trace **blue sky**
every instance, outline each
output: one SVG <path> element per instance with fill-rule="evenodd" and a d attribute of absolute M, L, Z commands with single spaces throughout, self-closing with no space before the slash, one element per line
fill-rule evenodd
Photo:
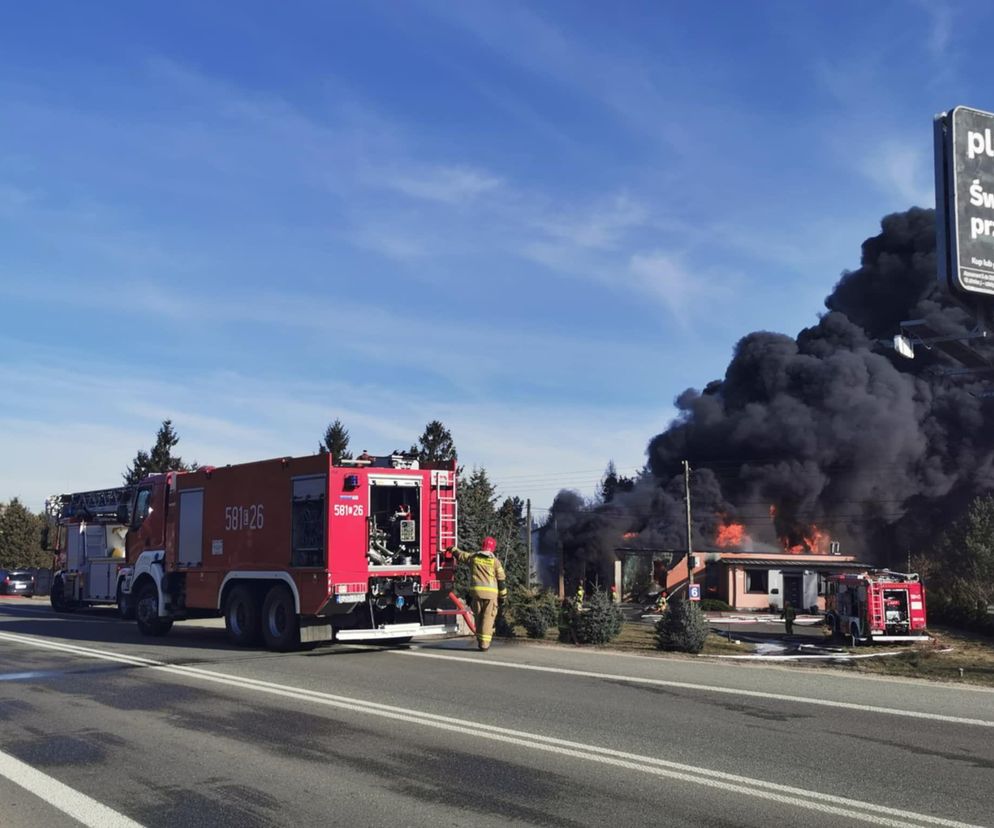
<path fill-rule="evenodd" d="M 138 447 L 148 447 L 162 418 L 173 418 L 183 457 L 214 465 L 313 452 L 327 423 L 338 416 L 351 431 L 353 447 L 377 453 L 412 444 L 431 418 L 450 426 L 464 464 L 486 467 L 502 492 L 530 498 L 543 509 L 562 485 L 590 494 L 609 459 L 625 472 L 642 465 L 647 441 L 668 425 L 678 393 L 721 376 L 736 340 L 753 329 L 795 332 L 813 322 L 842 270 L 859 266 L 859 245 L 889 212 L 932 203 L 931 116 L 960 103 L 994 110 L 982 56 L 994 11 L 984 4 L 911 2 L 523 3 L 512 2 L 216 3 L 8 3 L 0 34 L 0 500 L 17 495 L 36 509 L 51 492 L 115 485 Z"/>

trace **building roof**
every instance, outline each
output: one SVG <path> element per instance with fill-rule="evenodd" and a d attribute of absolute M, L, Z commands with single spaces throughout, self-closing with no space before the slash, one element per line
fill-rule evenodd
<path fill-rule="evenodd" d="M 771 558 L 762 557 L 748 558 L 743 557 L 723 558 L 719 562 L 728 565 L 785 569 L 849 570 L 874 568 L 872 564 L 855 561 L 851 559 L 834 560 L 821 556 L 814 556 L 805 558 L 801 556 L 793 556 L 800 559 L 791 560 L 783 557 Z"/>

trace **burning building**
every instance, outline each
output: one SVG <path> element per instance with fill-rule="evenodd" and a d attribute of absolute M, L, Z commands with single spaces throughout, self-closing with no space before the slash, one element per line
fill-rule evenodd
<path fill-rule="evenodd" d="M 966 337 L 976 320 L 941 291 L 936 279 L 934 211 L 915 208 L 883 219 L 881 233 L 863 243 L 860 268 L 844 273 L 825 303 L 827 309 L 816 324 L 795 336 L 757 331 L 741 338 L 723 377 L 677 396 L 678 417 L 648 443 L 646 468 L 629 491 L 615 491 L 609 502 L 590 508 L 573 493 L 562 493 L 552 508 L 565 560 L 608 566 L 623 535 L 635 533 L 626 545 L 678 550 L 687 548 L 682 460 L 691 464 L 692 544 L 698 550 L 752 555 L 750 560 L 779 561 L 783 555 L 797 558 L 781 568 L 779 595 L 799 589 L 789 579 L 800 566 L 802 606 L 812 594 L 801 558 L 830 558 L 834 542 L 851 555 L 879 566 L 906 561 L 908 553 L 927 552 L 932 540 L 976 495 L 994 490 L 994 429 L 989 428 L 994 402 L 977 376 L 952 381 L 942 373 L 956 364 L 936 348 L 911 361 L 896 356 L 889 342 L 904 319 L 924 319 L 933 330 Z M 731 594 L 760 594 L 749 582 L 734 580 Z"/>

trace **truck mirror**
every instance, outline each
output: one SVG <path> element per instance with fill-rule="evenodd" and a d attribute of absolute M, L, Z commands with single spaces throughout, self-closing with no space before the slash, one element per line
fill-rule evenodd
<path fill-rule="evenodd" d="M 125 504 L 120 504 L 117 509 L 116 517 L 119 523 L 125 525 L 129 525 L 130 521 L 129 507 Z"/>

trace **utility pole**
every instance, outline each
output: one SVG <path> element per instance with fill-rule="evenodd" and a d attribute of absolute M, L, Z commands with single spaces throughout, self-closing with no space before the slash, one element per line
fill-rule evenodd
<path fill-rule="evenodd" d="M 528 587 L 534 586 L 533 569 L 533 544 L 532 537 L 533 533 L 532 526 L 532 518 L 530 497 L 526 501 L 526 522 L 527 544 L 527 569 L 526 576 Z"/>
<path fill-rule="evenodd" d="M 692 538 L 691 506 L 690 495 L 690 468 L 688 460 L 683 461 L 685 484 L 686 524 L 687 538 L 687 551 L 688 585 L 694 585 L 694 576 Z"/>
<path fill-rule="evenodd" d="M 563 549 L 558 530 L 558 520 L 554 517 L 554 528 L 558 553 L 558 593 L 560 601 L 565 600 L 564 558 Z"/>

